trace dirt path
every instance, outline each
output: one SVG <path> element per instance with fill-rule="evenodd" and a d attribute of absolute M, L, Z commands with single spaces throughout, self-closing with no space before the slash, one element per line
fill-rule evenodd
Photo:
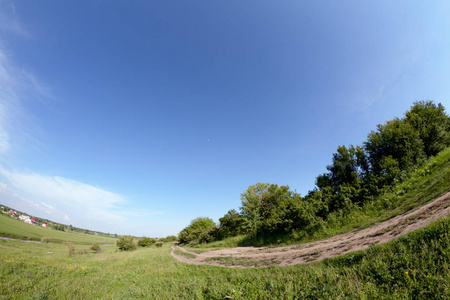
<path fill-rule="evenodd" d="M 438 219 L 450 214 L 450 191 L 442 196 L 422 207 L 406 214 L 400 215 L 368 228 L 335 236 L 325 240 L 297 245 L 293 245 L 269 247 L 238 247 L 200 253 L 189 252 L 184 248 L 173 245 L 171 255 L 179 261 L 194 264 L 203 264 L 236 268 L 244 268 L 274 266 L 286 266 L 321 260 L 329 257 L 333 257 L 355 251 L 369 248 L 372 244 L 381 244 L 389 242 L 395 238 L 425 226 Z M 182 255 L 180 251 L 188 254 Z"/>

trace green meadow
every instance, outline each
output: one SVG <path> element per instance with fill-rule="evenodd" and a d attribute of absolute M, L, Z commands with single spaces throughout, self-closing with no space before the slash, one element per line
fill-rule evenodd
<path fill-rule="evenodd" d="M 56 243 L 29 243 L 18 240 L 0 240 L 0 299 L 375 299 L 450 299 L 450 217 L 442 219 L 428 226 L 383 245 L 373 246 L 369 249 L 322 261 L 293 266 L 242 269 L 180 263 L 170 255 L 170 243 L 164 243 L 163 247 L 140 247 L 135 251 L 120 252 L 115 244 L 116 239 L 107 237 L 47 229 L 27 224 L 2 214 L 0 218 L 0 233 L 4 236 L 35 240 L 46 239 Z M 450 178 L 450 149 L 447 149 L 415 171 L 408 178 L 387 191 L 377 200 L 355 213 L 335 219 L 333 223 L 325 224 L 321 232 L 302 240 L 316 240 L 342 232 L 365 227 L 424 204 L 447 191 Z M 91 243 L 102 243 L 100 254 L 89 250 Z M 223 240 L 223 244 L 213 243 L 216 248 L 228 246 Z M 193 248 L 198 253 L 210 250 L 203 248 Z M 69 253 L 70 247 L 64 241 L 71 242 L 74 249 Z M 227 241 L 233 245 L 239 237 Z"/>
<path fill-rule="evenodd" d="M 192 265 L 179 262 L 170 256 L 170 243 L 165 243 L 163 247 L 147 247 L 129 252 L 119 252 L 115 246 L 102 246 L 101 253 L 94 253 L 84 245 L 76 245 L 74 254 L 69 255 L 67 246 L 60 244 L 40 244 L 0 239 L 0 299 L 375 299 L 450 299 L 450 267 L 450 218 L 444 218 L 427 227 L 411 233 L 385 245 L 374 246 L 366 250 L 319 262 L 289 267 L 278 267 L 242 269 Z"/>
<path fill-rule="evenodd" d="M 115 238 L 98 235 L 91 235 L 73 232 L 65 232 L 41 227 L 25 223 L 19 220 L 17 220 L 7 215 L 0 213 L 0 236 L 21 239 L 37 241 L 44 239 L 49 242 L 59 243 L 66 242 L 71 242 L 77 244 L 82 244 L 89 245 L 93 243 L 108 244 L 113 244 L 117 241 Z"/>

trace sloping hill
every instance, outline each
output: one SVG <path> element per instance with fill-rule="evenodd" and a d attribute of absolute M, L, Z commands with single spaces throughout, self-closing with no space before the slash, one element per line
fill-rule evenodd
<path fill-rule="evenodd" d="M 180 261 L 195 264 L 204 264 L 237 268 L 272 266 L 276 265 L 281 266 L 293 265 L 321 260 L 359 250 L 367 249 L 373 245 L 383 244 L 412 231 L 428 225 L 434 221 L 450 214 L 450 191 L 430 203 L 411 212 L 397 216 L 368 228 L 339 235 L 320 241 L 297 245 L 269 247 L 238 247 L 200 253 L 190 252 L 184 248 L 177 246 L 172 246 L 172 256 Z"/>
<path fill-rule="evenodd" d="M 174 246 L 172 250 L 172 256 L 181 261 L 194 264 L 204 264 L 234 267 L 255 267 L 276 265 L 283 266 L 315 261 L 369 248 L 372 245 L 385 243 L 419 228 L 424 227 L 436 220 L 450 214 L 450 148 L 447 148 L 410 174 L 407 179 L 398 183 L 384 192 L 378 199 L 366 205 L 359 211 L 351 211 L 341 226 L 332 225 L 317 232 L 315 236 L 309 237 L 311 242 L 295 241 L 290 245 L 262 247 L 237 247 L 211 251 L 206 248 L 185 248 Z M 221 247 L 220 243 L 213 243 L 203 247 Z"/>
<path fill-rule="evenodd" d="M 43 228 L 35 225 L 27 224 L 21 221 L 12 218 L 4 214 L 0 214 L 0 236 L 7 237 L 39 241 L 43 238 L 51 242 L 62 242 L 66 241 L 81 244 L 90 244 L 95 242 L 103 244 L 114 244 L 116 240 L 115 238 L 96 235 L 91 235 L 73 232 L 67 232 L 56 230 Z"/>

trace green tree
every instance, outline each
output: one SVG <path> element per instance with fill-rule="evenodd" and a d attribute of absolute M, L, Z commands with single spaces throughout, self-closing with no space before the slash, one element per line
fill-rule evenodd
<path fill-rule="evenodd" d="M 327 191 L 326 193 L 322 193 L 320 197 L 323 198 L 324 204 L 327 208 L 327 210 L 332 211 L 346 207 L 351 203 L 363 204 L 366 200 L 369 192 L 365 187 L 370 177 L 370 170 L 368 160 L 363 150 L 359 145 L 355 147 L 352 145 L 349 147 L 339 146 L 336 153 L 333 154 L 332 164 L 327 166 L 329 172 L 321 175 L 316 178 L 316 184 L 320 191 Z M 323 210 L 318 211 L 321 215 Z M 344 192 L 345 196 L 339 194 Z M 327 194 L 326 198 L 322 197 Z"/>
<path fill-rule="evenodd" d="M 220 224 L 219 227 L 219 236 L 222 238 L 231 237 L 239 235 L 244 233 L 244 225 L 245 219 L 234 209 L 230 209 L 223 217 L 219 219 Z"/>
<path fill-rule="evenodd" d="M 320 175 L 316 178 L 316 184 L 321 190 L 325 187 L 330 186 L 336 189 L 346 183 L 352 184 L 368 177 L 369 175 L 369 163 L 363 149 L 359 146 L 354 147 L 352 144 L 349 148 L 342 146 L 338 146 L 337 153 L 333 153 L 332 164 L 327 166 L 328 173 Z"/>
<path fill-rule="evenodd" d="M 383 167 L 383 163 L 387 157 L 398 162 L 398 166 L 400 170 L 404 170 L 412 166 L 417 163 L 425 157 L 424 146 L 419 134 L 410 123 L 405 122 L 397 118 L 387 122 L 383 125 L 379 124 L 377 127 L 378 131 L 373 131 L 368 135 L 368 139 L 364 144 L 365 149 L 370 163 L 372 173 L 378 176 L 387 171 Z"/>
<path fill-rule="evenodd" d="M 324 206 L 314 206 L 313 202 L 304 200 L 300 195 L 295 192 L 290 190 L 288 186 L 278 186 L 277 184 L 259 183 L 249 187 L 241 196 L 242 203 L 241 214 L 245 219 L 245 224 L 248 231 L 251 235 L 257 235 L 274 233 L 279 232 L 287 232 L 292 230 L 302 228 L 314 224 L 317 219 L 316 213 Z"/>
<path fill-rule="evenodd" d="M 450 145 L 450 123 L 449 118 L 445 111 L 444 107 L 440 103 L 437 105 L 431 101 L 416 101 L 409 111 L 405 113 L 405 121 L 409 123 L 418 133 L 420 138 L 423 142 L 425 152 L 427 157 L 434 156 Z"/>
<path fill-rule="evenodd" d="M 207 217 L 199 217 L 191 221 L 190 225 L 185 228 L 179 233 L 178 238 L 181 243 L 185 244 L 189 243 L 192 244 L 196 244 L 210 242 L 214 240 L 214 234 L 216 229 L 216 225 L 213 220 Z"/>
<path fill-rule="evenodd" d="M 253 235 L 257 234 L 263 220 L 261 213 L 261 208 L 260 208 L 263 196 L 269 187 L 269 183 L 258 183 L 248 187 L 248 189 L 241 194 L 241 208 L 240 208 L 242 216 L 245 218 L 245 230 Z"/>

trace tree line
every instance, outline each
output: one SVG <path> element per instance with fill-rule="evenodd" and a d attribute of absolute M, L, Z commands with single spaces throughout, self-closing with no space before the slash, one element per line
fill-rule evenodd
<path fill-rule="evenodd" d="M 450 145 L 450 119 L 442 105 L 429 101 L 416 101 L 401 119 L 395 118 L 377 126 L 376 130 L 370 132 L 362 145 L 338 146 L 337 152 L 332 154 L 332 163 L 326 167 L 327 172 L 316 177 L 316 187 L 303 197 L 288 186 L 266 183 L 258 183 L 249 187 L 241 195 L 241 206 L 238 211 L 232 209 L 219 219 L 219 224 L 215 224 L 213 220 L 207 217 L 200 217 L 195 219 L 178 234 L 180 243 L 191 244 L 204 243 L 244 234 L 250 237 L 255 237 L 264 235 L 283 234 L 300 230 L 311 232 L 327 219 L 331 213 L 341 212 L 343 214 L 359 207 L 374 199 L 386 188 L 405 178 L 409 172 Z"/>

